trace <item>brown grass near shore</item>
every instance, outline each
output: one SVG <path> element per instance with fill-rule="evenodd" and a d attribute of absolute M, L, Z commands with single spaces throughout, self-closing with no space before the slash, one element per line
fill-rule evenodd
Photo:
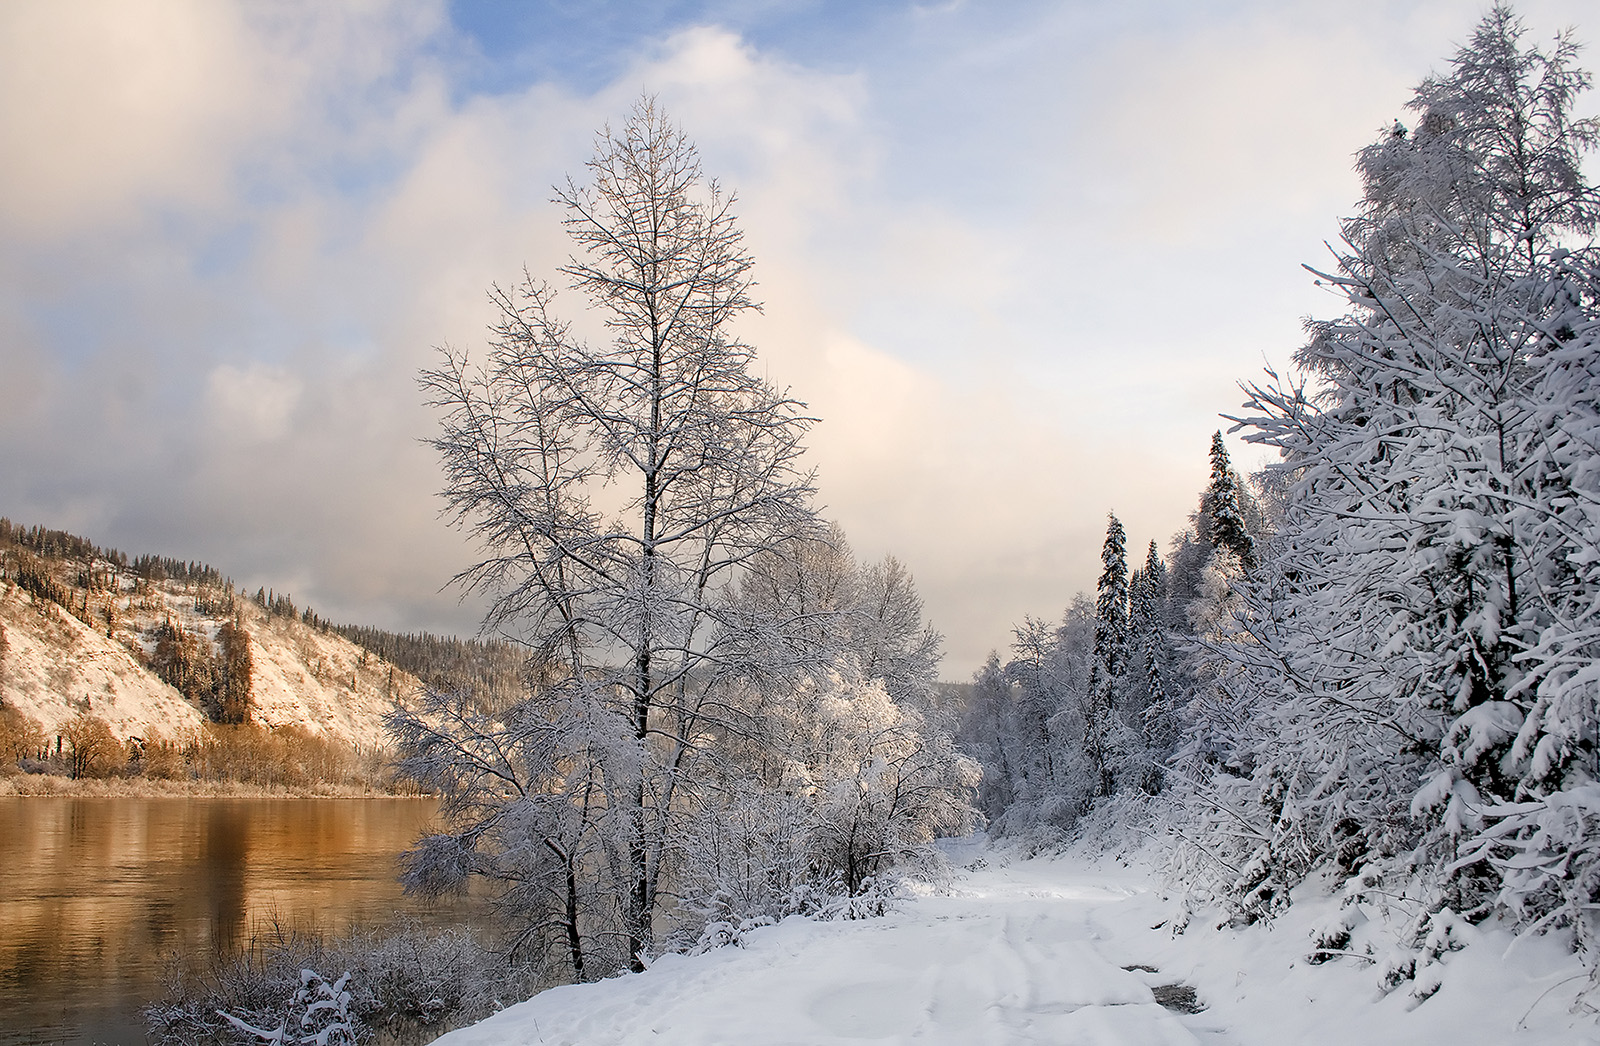
<path fill-rule="evenodd" d="M 65 776 L 45 774 L 0 774 L 0 797 L 142 797 L 265 798 L 421 798 L 413 791 L 393 791 L 336 783 L 324 783 L 306 786 L 268 785 L 222 780 L 163 780 L 138 777 L 128 778 L 74 779 Z"/>

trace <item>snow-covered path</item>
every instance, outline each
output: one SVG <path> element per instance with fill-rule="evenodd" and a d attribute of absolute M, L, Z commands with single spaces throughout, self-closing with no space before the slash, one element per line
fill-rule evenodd
<path fill-rule="evenodd" d="M 1322 884 L 1310 881 L 1297 890 L 1295 906 L 1273 921 L 1235 930 L 1220 911 L 1196 911 L 1178 936 L 1169 921 L 1182 910 L 1176 899 L 1165 899 L 1148 870 L 1078 853 L 1022 859 L 975 839 L 945 844 L 958 874 L 950 888 L 903 900 L 898 911 L 879 919 L 825 923 L 794 919 L 746 934 L 745 944 L 694 957 L 664 956 L 643 974 L 554 989 L 436 1041 L 439 1046 L 736 1046 L 826 1046 L 876 1044 L 1139 1046 L 1409 1046 L 1600 1046 L 1600 1031 L 1584 971 L 1560 935 L 1519 939 L 1494 926 L 1463 928 L 1470 947 L 1444 957 L 1439 991 L 1420 1005 L 1406 988 L 1381 993 L 1376 968 L 1388 929 L 1375 917 L 1364 929 L 1377 954 L 1318 965 L 1306 963 L 1313 931 L 1338 911 L 1338 899 Z M 1171 1012 L 1156 1003 L 1154 990 L 1193 985 L 1202 1011 Z"/>
<path fill-rule="evenodd" d="M 827 923 L 793 920 L 746 935 L 746 945 L 692 958 L 665 956 L 643 974 L 591 985 L 556 988 L 483 1022 L 438 1040 L 439 1046 L 510 1046 L 514 1044 L 748 1044 L 752 1046 L 823 1046 L 836 1043 L 917 1043 L 968 1046 L 1072 1043 L 1087 1046 L 1191 1046 L 1199 1041 L 1180 1019 L 1157 1003 L 1150 988 L 1158 976 L 1124 969 L 1102 950 L 1095 913 L 1141 894 L 1149 884 L 1140 876 L 1085 871 L 1072 874 L 1037 862 L 997 863 L 964 873 L 950 894 L 915 898 L 881 919 Z"/>

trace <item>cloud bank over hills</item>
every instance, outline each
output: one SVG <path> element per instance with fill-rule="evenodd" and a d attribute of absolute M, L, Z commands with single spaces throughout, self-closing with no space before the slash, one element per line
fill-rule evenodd
<path fill-rule="evenodd" d="M 1201 14 L 1182 4 L 875 5 L 664 6 L 631 23 L 577 19 L 558 5 L 393 4 L 274 6 L 168 2 L 5 5 L 0 16 L 0 360 L 6 409 L 0 411 L 0 509 L 13 519 L 97 534 L 117 545 L 200 555 L 250 585 L 290 590 L 328 617 L 394 628 L 472 631 L 479 609 L 442 587 L 472 554 L 437 518 L 439 475 L 423 440 L 435 430 L 413 381 L 439 344 L 482 348 L 490 284 L 553 273 L 568 254 L 549 187 L 582 169 L 596 128 L 621 118 L 640 90 L 655 92 L 701 147 L 708 171 L 736 190 L 766 312 L 745 329 L 769 371 L 824 419 L 811 440 L 826 507 L 866 558 L 893 551 L 911 567 L 950 652 L 945 675 L 962 679 L 1025 613 L 1051 615 L 1092 580 L 1105 511 L 1115 509 L 1137 546 L 1178 529 L 1204 481 L 1208 437 L 1240 397 L 1234 384 L 1293 351 L 1302 315 L 1334 309 L 1303 273 L 1359 194 L 1349 156 L 1398 115 L 1414 80 L 1470 28 L 1460 4 L 1235 4 Z M 1541 36 L 1582 17 L 1578 3 L 1521 4 Z M 584 328 L 571 293 L 561 307 Z"/>

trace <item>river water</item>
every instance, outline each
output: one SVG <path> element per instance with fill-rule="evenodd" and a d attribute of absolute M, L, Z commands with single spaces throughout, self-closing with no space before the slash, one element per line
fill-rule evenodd
<path fill-rule="evenodd" d="M 436 811 L 433 801 L 411 799 L 269 799 L 0 797 L 0 1046 L 144 1044 L 141 1005 L 162 994 L 162 975 L 174 953 L 198 964 L 238 948 L 270 924 L 336 933 L 356 924 L 385 925 L 397 921 L 443 923 L 462 914 L 447 907 L 428 910 L 404 897 L 396 881 L 395 855 L 412 844 Z"/>

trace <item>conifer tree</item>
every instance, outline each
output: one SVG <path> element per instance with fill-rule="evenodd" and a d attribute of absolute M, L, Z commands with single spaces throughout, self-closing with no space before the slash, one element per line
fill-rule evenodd
<path fill-rule="evenodd" d="M 1141 583 L 1137 593 L 1136 608 L 1132 616 L 1132 627 L 1141 656 L 1147 708 L 1163 707 L 1166 697 L 1163 670 L 1167 640 L 1165 624 L 1166 618 L 1165 608 L 1167 581 L 1166 569 L 1154 540 L 1149 545 L 1144 567 L 1138 572 Z"/>
<path fill-rule="evenodd" d="M 1216 548 L 1227 549 L 1237 557 L 1241 566 L 1247 571 L 1254 567 L 1255 558 L 1253 541 L 1247 529 L 1242 511 L 1238 479 L 1232 467 L 1222 435 L 1219 429 L 1214 434 L 1210 449 L 1211 471 L 1208 487 L 1202 498 L 1201 515 L 1205 529 L 1202 536 Z"/>
<path fill-rule="evenodd" d="M 242 724 L 250 721 L 254 669 L 249 634 L 236 617 L 220 626 L 217 636 L 220 652 L 216 665 L 214 720 L 226 724 Z"/>
<path fill-rule="evenodd" d="M 1111 749 L 1115 727 L 1118 687 L 1125 669 L 1128 640 L 1128 571 L 1126 559 L 1124 529 L 1114 514 L 1110 514 L 1101 556 L 1103 569 L 1098 582 L 1095 609 L 1095 636 L 1085 728 L 1085 749 L 1097 779 L 1096 795 L 1108 795 L 1116 788 L 1111 763 Z"/>

